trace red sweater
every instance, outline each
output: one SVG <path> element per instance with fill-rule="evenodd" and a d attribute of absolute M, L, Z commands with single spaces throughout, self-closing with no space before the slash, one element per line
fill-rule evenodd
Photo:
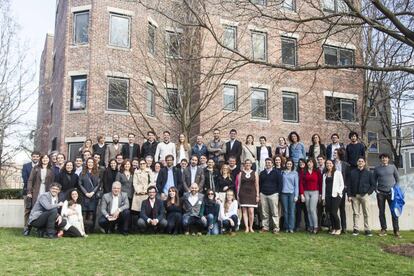
<path fill-rule="evenodd" d="M 322 176 L 319 170 L 314 171 L 310 174 L 306 169 L 306 173 L 300 172 L 299 175 L 299 191 L 300 195 L 304 195 L 304 191 L 319 191 L 320 194 L 322 194 Z"/>

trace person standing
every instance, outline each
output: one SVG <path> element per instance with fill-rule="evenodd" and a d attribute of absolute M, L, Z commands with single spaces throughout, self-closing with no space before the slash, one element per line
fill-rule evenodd
<path fill-rule="evenodd" d="M 298 230 L 301 224 L 302 218 L 302 212 L 304 217 L 305 223 L 305 229 L 306 231 L 310 231 L 308 212 L 307 211 L 305 202 L 302 202 L 301 198 L 299 198 L 296 202 L 296 212 L 295 217 L 296 215 L 295 224 L 295 228 L 294 232 Z M 303 186 L 303 178 L 306 172 L 307 168 L 307 167 L 305 159 L 299 159 L 297 170 L 299 178 L 299 187 Z M 299 190 L 300 192 L 300 187 Z"/>
<path fill-rule="evenodd" d="M 109 162 L 109 164 L 105 170 L 103 174 L 102 184 L 103 186 L 103 191 L 104 193 L 108 193 L 111 192 L 113 182 L 115 182 L 116 177 L 118 173 L 117 163 L 115 159 L 111 159 Z"/>
<path fill-rule="evenodd" d="M 204 186 L 205 178 L 203 169 L 197 166 L 198 162 L 198 158 L 197 155 L 193 155 L 190 162 L 190 166 L 184 169 L 184 173 L 183 177 L 184 181 L 183 189 L 184 187 L 184 192 L 190 192 L 190 187 L 192 183 L 197 183 L 199 186 L 199 190 L 202 191 Z"/>
<path fill-rule="evenodd" d="M 74 172 L 74 165 L 72 161 L 67 161 L 55 180 L 57 182 L 62 186 L 60 194 L 59 192 L 59 197 L 60 201 L 64 201 L 67 197 L 68 195 L 67 193 L 72 190 L 78 186 L 78 181 L 79 177 Z"/>
<path fill-rule="evenodd" d="M 214 160 L 215 164 L 217 164 L 221 169 L 221 167 L 224 162 L 224 153 L 223 148 L 225 143 L 220 139 L 220 130 L 218 129 L 214 129 L 213 132 L 213 138 L 207 145 L 207 149 L 209 154 L 209 158 Z"/>
<path fill-rule="evenodd" d="M 30 176 L 32 169 L 37 166 L 40 158 L 41 153 L 37 151 L 33 151 L 31 154 L 31 162 L 29 162 L 23 165 L 22 170 L 23 188 L 22 193 L 24 201 L 25 208 L 24 215 L 24 233 L 27 229 L 27 225 L 32 203 L 32 199 L 31 198 L 27 196 L 28 190 L 28 180 Z"/>
<path fill-rule="evenodd" d="M 252 162 L 252 170 L 256 171 L 256 153 L 257 155 L 256 147 L 254 144 L 254 137 L 250 134 L 248 135 L 247 135 L 245 143 L 242 147 L 242 151 L 241 160 L 242 165 L 244 165 L 244 161 L 248 159 Z"/>
<path fill-rule="evenodd" d="M 168 131 L 164 131 L 163 134 L 163 142 L 158 143 L 155 154 L 155 162 L 158 162 L 165 163 L 166 156 L 171 155 L 174 157 L 176 156 L 176 147 L 174 143 L 170 142 L 170 132 Z M 174 160 L 174 165 L 176 164 Z"/>
<path fill-rule="evenodd" d="M 147 156 L 151 156 L 154 159 L 158 143 L 156 140 L 156 136 L 155 132 L 151 131 L 148 131 L 147 134 L 147 141 L 144 142 L 141 148 L 141 158 L 146 158 Z"/>
<path fill-rule="evenodd" d="M 259 173 L 264 170 L 265 166 L 265 160 L 268 158 L 272 158 L 272 151 L 271 147 L 266 145 L 266 142 L 267 140 L 265 136 L 262 136 L 259 138 L 260 144 L 261 145 L 256 147 L 256 152 L 258 167 L 258 171 Z"/>
<path fill-rule="evenodd" d="M 286 168 L 283 172 L 283 186 L 281 194 L 281 200 L 283 207 L 284 219 L 286 232 L 293 233 L 295 228 L 295 203 L 298 199 L 299 189 L 299 179 L 298 172 L 295 170 L 293 161 L 289 158 L 286 162 Z"/>
<path fill-rule="evenodd" d="M 245 232 L 248 233 L 249 232 L 254 233 L 253 227 L 254 213 L 254 209 L 257 208 L 260 199 L 259 194 L 259 178 L 258 173 L 252 170 L 252 163 L 248 158 L 244 163 L 244 169 L 239 173 L 238 178 L 239 187 L 238 188 L 238 196 L 241 208 L 242 208 L 243 221 L 245 226 Z"/>
<path fill-rule="evenodd" d="M 270 232 L 270 226 L 272 223 L 273 229 L 273 233 L 278 235 L 279 231 L 279 195 L 282 190 L 283 186 L 283 177 L 281 171 L 277 170 L 273 167 L 273 162 L 271 158 L 267 158 L 265 161 L 265 170 L 262 171 L 259 176 L 259 185 L 260 199 L 262 215 L 262 222 L 263 226 L 260 233 Z"/>
<path fill-rule="evenodd" d="M 97 138 L 97 143 L 92 146 L 93 152 L 99 154 L 101 158 L 100 159 L 100 164 L 101 166 L 105 166 L 105 158 L 106 148 L 105 139 L 103 135 L 98 135 Z"/>
<path fill-rule="evenodd" d="M 86 151 L 90 151 L 92 155 L 94 151 L 93 148 L 93 144 L 92 139 L 86 139 L 82 147 L 80 148 L 79 149 L 79 154 L 83 155 L 82 154 Z"/>
<path fill-rule="evenodd" d="M 176 151 L 177 157 L 176 155 L 177 164 L 181 164 L 182 159 L 189 160 L 189 156 L 191 149 L 191 147 L 187 140 L 187 138 L 184 134 L 180 134 L 179 137 L 179 141 L 176 145 Z"/>
<path fill-rule="evenodd" d="M 286 141 L 285 137 L 279 137 L 278 141 L 278 145 L 276 147 L 275 151 L 275 155 L 280 155 L 285 158 L 289 158 L 289 146 Z"/>
<path fill-rule="evenodd" d="M 42 155 L 36 167 L 33 168 L 31 172 L 28 180 L 27 191 L 27 201 L 30 201 L 30 204 L 26 205 L 24 209 L 31 209 L 24 211 L 30 213 L 37 200 L 38 196 L 49 191 L 49 186 L 53 183 L 55 175 L 54 175 L 48 155 Z M 27 236 L 30 235 L 30 227 L 28 226 L 24 231 L 23 235 Z M 59 190 L 60 193 L 60 187 Z"/>
<path fill-rule="evenodd" d="M 223 203 L 225 199 L 225 195 L 228 189 L 229 190 L 235 191 L 235 187 L 231 172 L 229 166 L 230 165 L 224 164 L 221 168 L 220 174 L 218 178 L 218 191 L 217 189 L 218 195 L 218 197 Z M 234 193 L 233 191 L 233 195 L 234 197 Z"/>
<path fill-rule="evenodd" d="M 218 198 L 219 188 L 219 177 L 220 173 L 219 172 L 215 167 L 215 163 L 213 159 L 209 159 L 207 163 L 207 167 L 204 170 L 204 182 L 202 194 L 206 194 L 207 190 L 210 189 L 214 191 Z"/>
<path fill-rule="evenodd" d="M 165 158 L 166 163 L 166 167 L 161 168 L 157 176 L 156 185 L 158 192 L 164 201 L 167 197 L 169 188 L 174 186 L 179 192 L 180 197 L 184 192 L 182 176 L 180 169 L 176 168 L 174 165 L 174 155 L 167 155 Z"/>
<path fill-rule="evenodd" d="M 140 168 L 134 173 L 133 178 L 133 187 L 134 193 L 132 201 L 131 210 L 137 213 L 141 213 L 141 206 L 143 201 L 148 198 L 147 189 L 151 186 L 155 185 L 152 171 L 146 170 L 146 163 L 144 159 L 141 159 L 139 164 Z"/>
<path fill-rule="evenodd" d="M 132 199 L 134 192 L 133 181 L 134 175 L 134 171 L 132 167 L 131 161 L 129 159 L 125 159 L 127 160 L 124 160 L 120 167 L 120 171 L 117 174 L 115 180 L 121 183 L 121 192 L 126 193 L 128 197 L 130 203 L 132 203 Z"/>
<path fill-rule="evenodd" d="M 343 149 L 345 152 L 345 147 L 343 143 L 339 142 L 339 135 L 336 133 L 335 133 L 331 135 L 331 139 L 332 143 L 327 146 L 326 153 L 326 158 L 332 160 L 336 159 L 334 154 L 336 149 Z M 345 160 L 344 158 L 343 160 Z"/>
<path fill-rule="evenodd" d="M 336 170 L 340 171 L 344 180 L 344 185 L 345 185 L 341 199 L 340 207 L 339 208 L 340 212 L 341 226 L 341 232 L 342 234 L 346 234 L 347 228 L 346 217 L 346 206 L 345 206 L 347 190 L 348 190 L 348 184 L 350 169 L 349 165 L 347 162 L 343 161 L 345 157 L 345 150 L 342 148 L 338 148 L 334 150 L 334 163 Z"/>
<path fill-rule="evenodd" d="M 379 155 L 380 161 L 381 159 L 381 164 L 374 169 L 374 181 L 376 185 L 377 200 L 379 211 L 379 218 L 381 226 L 381 231 L 379 235 L 384 237 L 387 233 L 387 225 L 385 215 L 385 207 L 386 201 L 391 208 L 392 198 L 392 189 L 399 181 L 399 174 L 397 169 L 394 165 L 389 163 L 390 159 L 390 155 L 383 153 Z M 392 222 L 394 234 L 395 237 L 400 238 L 398 217 L 394 216 L 391 212 L 392 218 Z"/>
<path fill-rule="evenodd" d="M 347 161 L 351 168 L 351 169 L 355 169 L 357 166 L 357 161 L 360 157 L 364 157 L 365 159 L 365 147 L 362 143 L 358 142 L 359 137 L 357 132 L 351 131 L 349 134 L 349 139 L 352 141 L 347 145 L 346 149 L 346 153 Z"/>
<path fill-rule="evenodd" d="M 239 140 L 235 139 L 237 138 L 237 132 L 235 129 L 231 129 L 229 135 L 230 135 L 230 139 L 229 141 L 225 143 L 225 150 L 224 148 L 225 156 L 225 162 L 229 162 L 230 157 L 233 156 L 236 158 L 237 165 L 240 166 L 241 162 L 242 148 L 242 144 Z"/>
<path fill-rule="evenodd" d="M 109 162 L 109 160 L 116 158 L 117 154 L 121 154 L 122 146 L 123 145 L 119 144 L 119 136 L 118 134 L 114 134 L 112 138 L 113 142 L 112 144 L 107 145 L 105 152 L 105 165 L 108 166 Z"/>
<path fill-rule="evenodd" d="M 312 137 L 312 143 L 309 148 L 308 156 L 315 159 L 319 156 L 321 155 L 325 157 L 326 159 L 326 149 L 325 145 L 321 143 L 321 140 L 319 134 L 314 134 Z"/>
<path fill-rule="evenodd" d="M 129 133 L 128 136 L 128 144 L 124 144 L 122 147 L 121 154 L 122 154 L 124 159 L 134 160 L 132 159 L 137 158 L 138 158 L 141 156 L 140 152 L 140 148 L 139 144 L 135 143 L 135 134 L 133 133 Z"/>
<path fill-rule="evenodd" d="M 334 164 L 332 160 L 326 160 L 326 171 L 323 176 L 322 193 L 322 200 L 330 216 L 331 226 L 331 230 L 330 234 L 335 235 L 341 235 L 341 230 L 340 221 L 338 215 L 338 211 L 342 196 L 344 188 L 344 183 L 343 178 L 341 172 L 336 170 Z"/>
<path fill-rule="evenodd" d="M 375 186 L 374 179 L 372 174 L 366 167 L 366 163 L 364 158 L 360 157 L 357 162 L 357 169 L 353 170 L 350 172 L 348 188 L 347 192 L 348 194 L 348 201 L 350 201 L 352 205 L 353 213 L 353 235 L 359 235 L 359 228 L 358 223 L 361 211 L 362 206 L 362 210 L 364 219 L 364 230 L 366 236 L 372 236 L 371 230 L 369 224 L 369 197 L 375 190 Z"/>
<path fill-rule="evenodd" d="M 290 143 L 289 148 L 289 156 L 294 162 L 296 166 L 299 160 L 299 159 L 303 159 L 306 158 L 305 145 L 301 142 L 300 141 L 300 137 L 298 133 L 294 131 L 289 134 L 288 139 Z"/>
<path fill-rule="evenodd" d="M 207 147 L 204 143 L 203 141 L 203 137 L 202 135 L 198 135 L 196 139 L 196 143 L 193 147 L 191 153 L 191 155 L 196 155 L 199 159 L 202 155 L 207 156 L 208 154 Z"/>

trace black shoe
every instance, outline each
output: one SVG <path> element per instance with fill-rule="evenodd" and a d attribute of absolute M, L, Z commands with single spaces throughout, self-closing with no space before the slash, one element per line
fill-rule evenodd
<path fill-rule="evenodd" d="M 365 236 L 370 237 L 372 237 L 373 236 L 371 231 L 367 230 L 365 232 Z"/>
<path fill-rule="evenodd" d="M 122 232 L 120 233 L 124 236 L 128 236 L 129 233 L 127 232 Z"/>
<path fill-rule="evenodd" d="M 25 227 L 25 229 L 23 231 L 23 235 L 26 236 L 30 236 L 31 228 L 29 227 Z"/>
<path fill-rule="evenodd" d="M 343 235 L 347 234 L 347 231 L 345 230 L 341 230 L 341 235 Z"/>
<path fill-rule="evenodd" d="M 55 239 L 58 237 L 54 234 L 46 234 L 42 237 L 49 239 Z"/>
<path fill-rule="evenodd" d="M 359 235 L 359 231 L 356 229 L 354 229 L 352 235 L 354 236 L 358 236 Z"/>
<path fill-rule="evenodd" d="M 45 235 L 45 231 L 41 229 L 38 229 L 37 231 L 38 237 L 43 238 Z"/>

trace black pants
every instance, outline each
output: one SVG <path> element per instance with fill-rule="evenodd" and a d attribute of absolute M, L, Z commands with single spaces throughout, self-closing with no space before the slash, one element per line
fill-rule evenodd
<path fill-rule="evenodd" d="M 331 222 L 331 226 L 333 230 L 337 230 L 341 229 L 340 222 L 338 214 L 338 211 L 341 200 L 341 197 L 337 196 L 337 197 L 326 196 L 325 201 L 326 206 L 326 211 L 329 213 Z"/>
<path fill-rule="evenodd" d="M 377 195 L 377 202 L 379 210 L 379 217 L 381 226 L 381 230 L 387 230 L 387 224 L 385 216 L 385 202 L 387 201 L 390 208 L 391 206 L 391 192 L 389 193 L 378 192 Z M 395 233 L 399 231 L 399 226 L 398 217 L 394 217 L 391 212 L 393 229 L 394 233 Z"/>
<path fill-rule="evenodd" d="M 99 220 L 99 224 L 105 231 L 106 232 L 110 230 L 112 231 L 115 229 L 116 224 L 118 227 L 119 232 L 124 233 L 128 233 L 129 227 L 130 213 L 131 212 L 127 209 L 120 213 L 117 219 L 118 220 L 110 221 L 106 218 L 103 214 Z"/>
<path fill-rule="evenodd" d="M 82 235 L 78 229 L 76 227 L 72 226 L 70 227 L 68 227 L 70 228 L 64 231 L 64 235 L 62 236 L 67 237 L 82 237 Z"/>
<path fill-rule="evenodd" d="M 238 218 L 237 215 L 233 215 L 229 218 L 234 222 L 234 226 L 232 228 L 230 221 L 228 219 L 223 221 L 222 220 L 221 226 L 223 230 L 227 231 L 232 230 L 232 231 L 236 231 L 237 226 L 238 222 Z"/>
<path fill-rule="evenodd" d="M 56 208 L 51 210 L 43 212 L 38 218 L 30 223 L 30 227 L 31 226 L 35 227 L 41 230 L 45 230 L 48 235 L 55 235 L 56 233 L 56 229 L 62 228 L 66 225 L 66 221 L 62 220 L 61 224 L 57 225 L 56 224 L 56 220 L 58 216 L 58 213 Z"/>
<path fill-rule="evenodd" d="M 181 229 L 182 214 L 177 212 L 173 212 L 175 213 L 169 213 L 167 216 L 167 230 L 166 228 L 167 233 L 172 234 L 176 234 L 180 233 Z"/>
<path fill-rule="evenodd" d="M 95 228 L 96 214 L 96 210 L 92 211 L 84 211 L 83 214 L 84 224 L 85 228 L 85 232 L 87 233 L 91 233 L 93 232 Z"/>
<path fill-rule="evenodd" d="M 165 229 L 167 226 L 167 220 L 165 219 L 161 219 L 156 226 L 154 226 L 148 223 L 148 222 L 141 218 L 139 218 L 138 221 L 138 228 L 140 232 L 148 232 L 150 231 L 154 233 L 163 233 Z"/>
<path fill-rule="evenodd" d="M 345 207 L 346 199 L 346 194 L 345 189 L 344 189 L 340 203 L 339 208 L 340 213 L 341 227 L 342 231 L 346 231 L 347 226 L 346 221 L 346 205 Z"/>
<path fill-rule="evenodd" d="M 204 228 L 200 217 L 188 215 L 184 214 L 182 218 L 182 222 L 183 228 L 185 232 L 189 232 L 190 231 L 190 227 L 195 227 L 197 232 L 201 231 Z"/>
<path fill-rule="evenodd" d="M 302 212 L 304 213 L 305 223 L 305 229 L 308 230 L 309 228 L 309 220 L 307 211 L 305 203 L 300 201 L 300 198 L 296 203 L 295 214 L 296 212 L 295 227 L 295 231 L 300 227 L 302 219 Z"/>

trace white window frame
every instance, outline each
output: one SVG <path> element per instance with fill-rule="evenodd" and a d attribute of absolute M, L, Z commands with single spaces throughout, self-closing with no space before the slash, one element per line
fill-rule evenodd
<path fill-rule="evenodd" d="M 223 36 L 223 41 L 222 41 L 224 46 L 229 49 L 233 50 L 237 50 L 237 26 L 225 24 L 223 24 L 223 31 L 224 29 Z M 234 33 L 233 32 L 233 36 L 234 42 L 232 47 L 230 47 L 227 45 L 225 45 L 224 37 L 225 37 L 226 30 L 229 30 L 232 29 Z"/>
<path fill-rule="evenodd" d="M 71 84 L 71 93 L 69 109 L 72 112 L 81 111 L 85 111 L 87 110 L 88 94 L 88 77 L 89 76 L 81 74 L 83 75 L 72 75 L 70 76 Z M 73 108 L 74 92 L 74 84 L 76 80 L 84 80 L 86 83 L 86 90 L 85 107 L 82 109 L 77 108 Z"/>
<path fill-rule="evenodd" d="M 109 25 L 109 46 L 119 48 L 126 49 L 130 49 L 131 47 L 131 20 L 132 22 L 131 16 L 126 15 L 112 12 L 110 12 Z M 128 19 L 128 45 L 127 47 L 116 45 L 111 43 L 111 37 L 112 21 L 112 17 L 118 17 L 126 19 Z"/>

